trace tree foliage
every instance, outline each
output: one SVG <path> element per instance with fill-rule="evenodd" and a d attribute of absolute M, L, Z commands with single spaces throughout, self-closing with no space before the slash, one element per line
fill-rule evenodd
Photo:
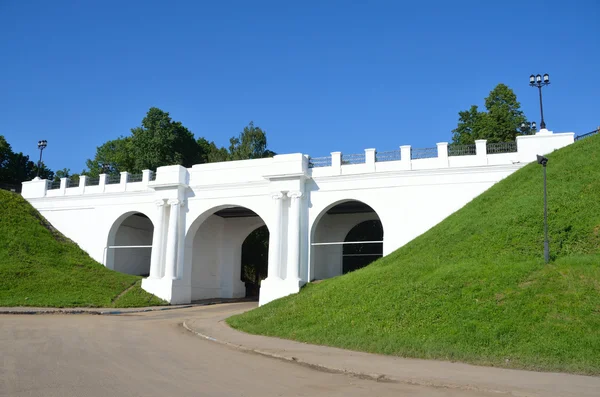
<path fill-rule="evenodd" d="M 194 137 L 193 133 L 183 126 L 181 122 L 173 121 L 168 113 L 154 107 L 149 110 L 140 127 L 132 129 L 131 145 L 134 161 L 134 168 L 138 172 L 144 169 L 154 170 L 159 166 L 179 164 L 185 167 L 190 167 L 201 162 L 203 155 L 200 147 Z"/>
<path fill-rule="evenodd" d="M 26 155 L 21 152 L 13 152 L 11 145 L 7 141 L 4 136 L 0 135 L 0 182 L 4 184 L 13 185 L 19 185 L 21 182 L 30 180 L 37 176 L 39 166 Z M 52 179 L 54 173 L 42 162 L 40 165 L 40 177 L 44 179 Z"/>
<path fill-rule="evenodd" d="M 106 142 L 97 148 L 95 158 L 86 160 L 88 170 L 84 173 L 91 176 L 97 176 L 101 173 L 116 174 L 124 171 L 139 173 L 146 168 L 155 171 L 157 167 L 177 164 L 187 167 L 197 164 L 213 162 L 259 158 L 273 156 L 274 152 L 268 150 L 266 133 L 259 127 L 250 122 L 237 137 L 231 137 L 229 149 L 217 146 L 214 141 L 210 141 L 203 137 L 196 139 L 193 133 L 180 122 L 172 120 L 169 113 L 154 107 L 147 112 L 140 126 L 132 129 L 130 136 L 123 136 Z"/>
<path fill-rule="evenodd" d="M 478 106 L 473 105 L 467 110 L 459 112 L 459 119 L 457 127 L 453 131 L 453 144 L 472 144 L 479 139 L 485 139 L 489 142 L 503 142 L 514 141 L 517 135 L 526 135 L 536 132 L 528 127 L 520 128 L 523 123 L 527 124 L 527 120 L 520 108 L 520 104 L 513 90 L 501 83 L 493 89 L 485 100 L 485 105 L 486 111 L 479 111 Z"/>

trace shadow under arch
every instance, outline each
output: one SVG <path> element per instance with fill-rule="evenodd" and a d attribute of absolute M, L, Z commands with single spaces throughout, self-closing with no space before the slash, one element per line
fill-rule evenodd
<path fill-rule="evenodd" d="M 268 226 L 264 219 L 252 209 L 241 205 L 219 205 L 200 214 L 190 225 L 185 236 L 184 253 L 184 277 L 190 281 L 192 301 L 211 298 L 240 298 L 246 296 L 246 286 L 241 278 L 242 262 L 242 246 L 245 239 L 256 229 L 265 226 L 268 231 Z"/>
<path fill-rule="evenodd" d="M 140 211 L 129 211 L 120 215 L 113 221 L 108 233 L 104 256 L 104 264 L 107 268 L 124 273 L 143 276 L 147 276 L 150 271 L 150 264 L 152 240 L 154 231 L 154 224 L 149 216 Z M 137 248 L 114 248 L 112 247 L 134 246 Z"/>
<path fill-rule="evenodd" d="M 366 221 L 377 221 L 381 227 L 381 241 L 383 241 L 384 228 L 383 223 L 379 215 L 369 204 L 357 199 L 343 199 L 330 204 L 321 211 L 312 224 L 310 232 L 309 263 L 309 281 L 334 277 L 345 273 L 343 264 L 344 252 L 344 246 L 348 243 L 346 239 L 353 228 Z"/>

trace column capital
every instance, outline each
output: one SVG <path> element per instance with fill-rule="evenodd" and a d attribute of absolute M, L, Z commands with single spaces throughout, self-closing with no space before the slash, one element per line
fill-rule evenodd
<path fill-rule="evenodd" d="M 169 199 L 167 203 L 171 206 L 175 206 L 183 204 L 182 203 L 182 201 L 178 199 Z"/>
<path fill-rule="evenodd" d="M 279 200 L 283 198 L 284 196 L 285 195 L 281 192 L 272 192 L 270 195 L 273 200 Z"/>
<path fill-rule="evenodd" d="M 300 191 L 289 191 L 286 193 L 287 197 L 288 197 L 292 199 L 299 199 L 303 197 L 303 193 Z"/>
<path fill-rule="evenodd" d="M 154 201 L 154 203 L 157 207 L 161 207 L 165 205 L 165 203 L 164 199 L 158 199 Z"/>

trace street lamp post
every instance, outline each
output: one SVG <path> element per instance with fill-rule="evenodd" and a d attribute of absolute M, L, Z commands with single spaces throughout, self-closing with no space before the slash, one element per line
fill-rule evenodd
<path fill-rule="evenodd" d="M 543 156 L 537 155 L 537 162 L 543 166 L 543 174 L 544 196 L 544 232 L 545 236 L 544 241 L 544 257 L 545 263 L 549 263 L 549 249 L 548 232 L 547 209 L 547 196 L 546 173 L 546 167 L 548 162 L 547 158 Z"/>
<path fill-rule="evenodd" d="M 541 121 L 540 125 L 541 129 L 546 129 L 546 125 L 544 119 L 543 111 L 542 94 L 542 87 L 550 84 L 549 77 L 547 73 L 543 75 L 543 78 L 539 73 L 535 76 L 530 74 L 530 80 L 529 85 L 533 87 L 537 87 L 539 90 L 540 107 L 541 117 Z"/>
<path fill-rule="evenodd" d="M 535 121 L 531 122 L 523 122 L 521 125 L 521 130 L 523 131 L 527 131 L 527 135 L 528 134 L 532 131 L 535 131 L 537 127 Z"/>
<path fill-rule="evenodd" d="M 38 148 L 40 151 L 40 157 L 38 162 L 37 173 L 37 177 L 41 176 L 40 175 L 40 171 L 42 159 L 42 153 L 44 149 L 45 149 L 47 145 L 47 141 L 45 140 L 42 140 L 38 141 Z"/>

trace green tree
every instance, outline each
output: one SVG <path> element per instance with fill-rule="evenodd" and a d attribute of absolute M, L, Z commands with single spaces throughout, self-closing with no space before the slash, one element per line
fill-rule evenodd
<path fill-rule="evenodd" d="M 24 181 L 28 181 L 36 177 L 38 165 L 30 160 L 29 156 L 24 154 L 21 152 L 17 153 L 13 152 L 11 145 L 7 141 L 4 136 L 0 135 L 0 182 L 8 184 L 17 185 Z M 43 179 L 52 179 L 54 174 L 42 161 L 40 168 L 40 177 Z"/>
<path fill-rule="evenodd" d="M 459 112 L 459 119 L 457 127 L 452 131 L 453 135 L 453 144 L 473 144 L 475 140 L 482 139 L 486 139 L 490 142 L 501 142 L 514 141 L 516 136 L 530 134 L 536 131 L 528 127 L 520 128 L 523 123 L 527 124 L 527 120 L 520 108 L 520 104 L 513 90 L 501 83 L 493 89 L 485 100 L 486 111 L 479 111 L 477 105 L 472 105 L 469 110 Z"/>
<path fill-rule="evenodd" d="M 126 171 L 137 173 L 142 172 L 136 166 L 131 137 L 121 137 L 114 140 L 107 141 L 102 145 L 97 148 L 95 158 L 86 160 L 87 170 L 84 174 L 93 177 L 98 177 L 99 174 L 104 173 L 113 175 L 117 175 L 121 172 Z"/>
<path fill-rule="evenodd" d="M 255 127 L 253 122 L 251 121 L 243 130 L 238 137 L 232 137 L 230 140 L 229 152 L 231 160 L 239 160 L 272 157 L 275 153 L 267 149 L 267 140 L 266 133 L 259 127 Z"/>
<path fill-rule="evenodd" d="M 204 138 L 200 138 L 198 141 L 199 146 L 204 148 L 205 158 L 206 162 L 213 162 L 239 160 L 273 157 L 276 153 L 267 148 L 267 139 L 266 132 L 259 127 L 255 126 L 252 120 L 237 137 L 230 138 L 230 145 L 228 149 L 223 147 L 218 148 L 214 142 L 210 142 Z"/>
<path fill-rule="evenodd" d="M 132 128 L 131 147 L 135 164 L 134 171 L 139 172 L 144 169 L 156 170 L 158 166 L 173 165 L 177 164 L 187 167 L 200 163 L 205 155 L 190 131 L 179 122 L 172 121 L 168 113 L 154 107 L 149 110 L 140 127 Z"/>

